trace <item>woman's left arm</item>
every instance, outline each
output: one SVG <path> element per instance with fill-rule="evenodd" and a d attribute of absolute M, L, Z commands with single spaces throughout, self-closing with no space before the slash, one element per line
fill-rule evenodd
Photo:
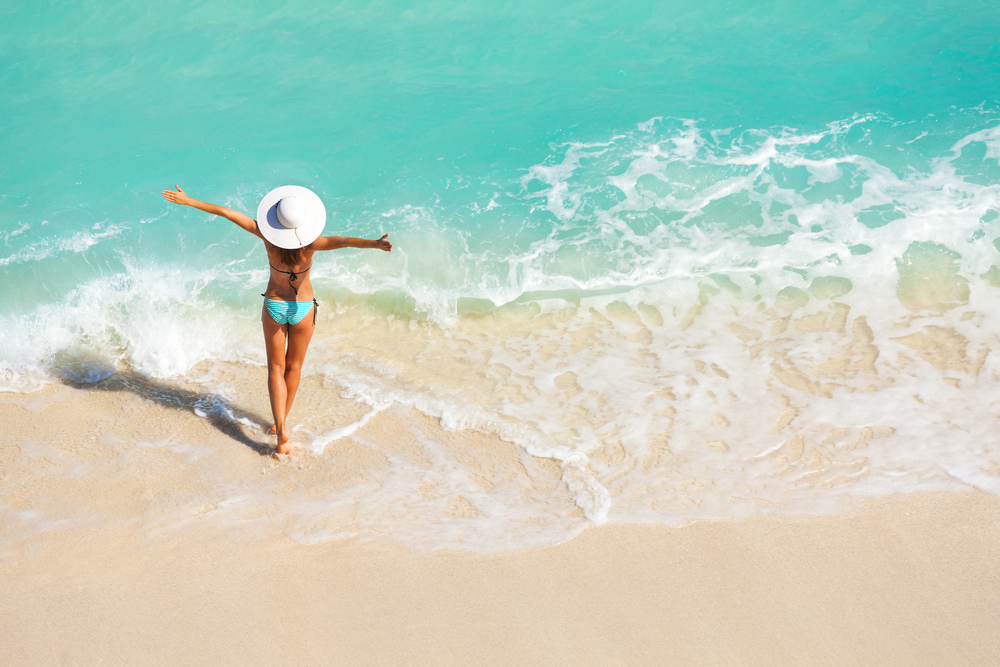
<path fill-rule="evenodd" d="M 379 239 L 375 240 L 355 238 L 351 237 L 330 236 L 317 238 L 310 246 L 313 250 L 333 250 L 346 247 L 372 249 L 379 249 L 384 251 L 391 252 L 393 245 L 388 240 L 389 232 Z"/>
<path fill-rule="evenodd" d="M 188 206 L 228 219 L 242 228 L 258 237 L 263 238 L 258 229 L 256 221 L 244 214 L 225 207 L 210 203 L 200 201 L 188 196 L 179 186 L 175 186 L 177 191 L 165 190 L 162 194 L 165 199 L 175 204 Z"/>

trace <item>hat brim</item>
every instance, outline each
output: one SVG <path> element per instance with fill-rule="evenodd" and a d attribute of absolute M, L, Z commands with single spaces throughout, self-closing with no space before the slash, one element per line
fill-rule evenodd
<path fill-rule="evenodd" d="M 319 237 L 325 225 L 326 219 L 326 209 L 320 197 L 303 186 L 288 185 L 276 188 L 265 195 L 257 209 L 257 226 L 264 238 L 274 245 L 283 248 L 289 249 L 305 247 Z M 309 211 L 306 222 L 294 229 L 284 227 L 278 219 L 276 209 L 277 205 L 283 198 L 292 195 L 300 199 Z"/>

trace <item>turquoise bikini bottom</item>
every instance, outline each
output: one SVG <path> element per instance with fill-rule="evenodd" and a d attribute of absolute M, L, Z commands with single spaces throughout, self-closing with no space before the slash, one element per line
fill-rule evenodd
<path fill-rule="evenodd" d="M 315 299 L 309 302 L 288 301 L 284 301 L 265 298 L 264 301 L 265 308 L 274 322 L 280 325 L 296 325 L 303 320 L 313 306 L 318 310 L 318 304 Z M 316 315 L 314 310 L 314 325 L 316 320 Z"/>

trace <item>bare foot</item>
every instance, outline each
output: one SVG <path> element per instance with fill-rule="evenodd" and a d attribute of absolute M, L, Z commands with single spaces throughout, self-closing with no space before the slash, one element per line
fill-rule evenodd
<path fill-rule="evenodd" d="M 268 435 L 276 435 L 277 433 L 276 425 L 272 424 L 270 428 L 267 432 Z"/>
<path fill-rule="evenodd" d="M 278 453 L 283 455 L 291 453 L 291 448 L 289 447 L 290 435 L 284 433 L 279 437 L 278 444 Z"/>

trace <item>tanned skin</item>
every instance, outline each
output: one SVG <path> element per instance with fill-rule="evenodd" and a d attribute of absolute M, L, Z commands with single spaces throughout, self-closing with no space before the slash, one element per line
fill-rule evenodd
<path fill-rule="evenodd" d="M 296 283 L 297 295 L 289 284 L 287 274 L 280 273 L 274 269 L 299 273 L 311 267 L 314 253 L 345 248 L 368 248 L 391 252 L 393 245 L 388 240 L 388 233 L 376 240 L 339 236 L 321 236 L 302 249 L 300 262 L 293 266 L 285 265 L 281 260 L 278 248 L 265 239 L 259 230 L 256 221 L 243 213 L 218 205 L 197 200 L 187 195 L 178 185 L 175 190 L 165 190 L 162 194 L 167 201 L 180 205 L 189 206 L 227 219 L 263 241 L 271 267 L 269 280 L 265 294 L 266 298 L 284 301 L 313 301 L 313 290 L 309 273 L 305 273 Z M 300 382 L 302 365 L 315 328 L 314 318 L 312 310 L 296 325 L 278 325 L 262 307 L 262 323 L 268 367 L 268 390 L 274 423 L 270 432 L 277 437 L 277 452 L 282 455 L 290 454 L 290 435 L 286 425 L 286 418 L 291 409 Z"/>

